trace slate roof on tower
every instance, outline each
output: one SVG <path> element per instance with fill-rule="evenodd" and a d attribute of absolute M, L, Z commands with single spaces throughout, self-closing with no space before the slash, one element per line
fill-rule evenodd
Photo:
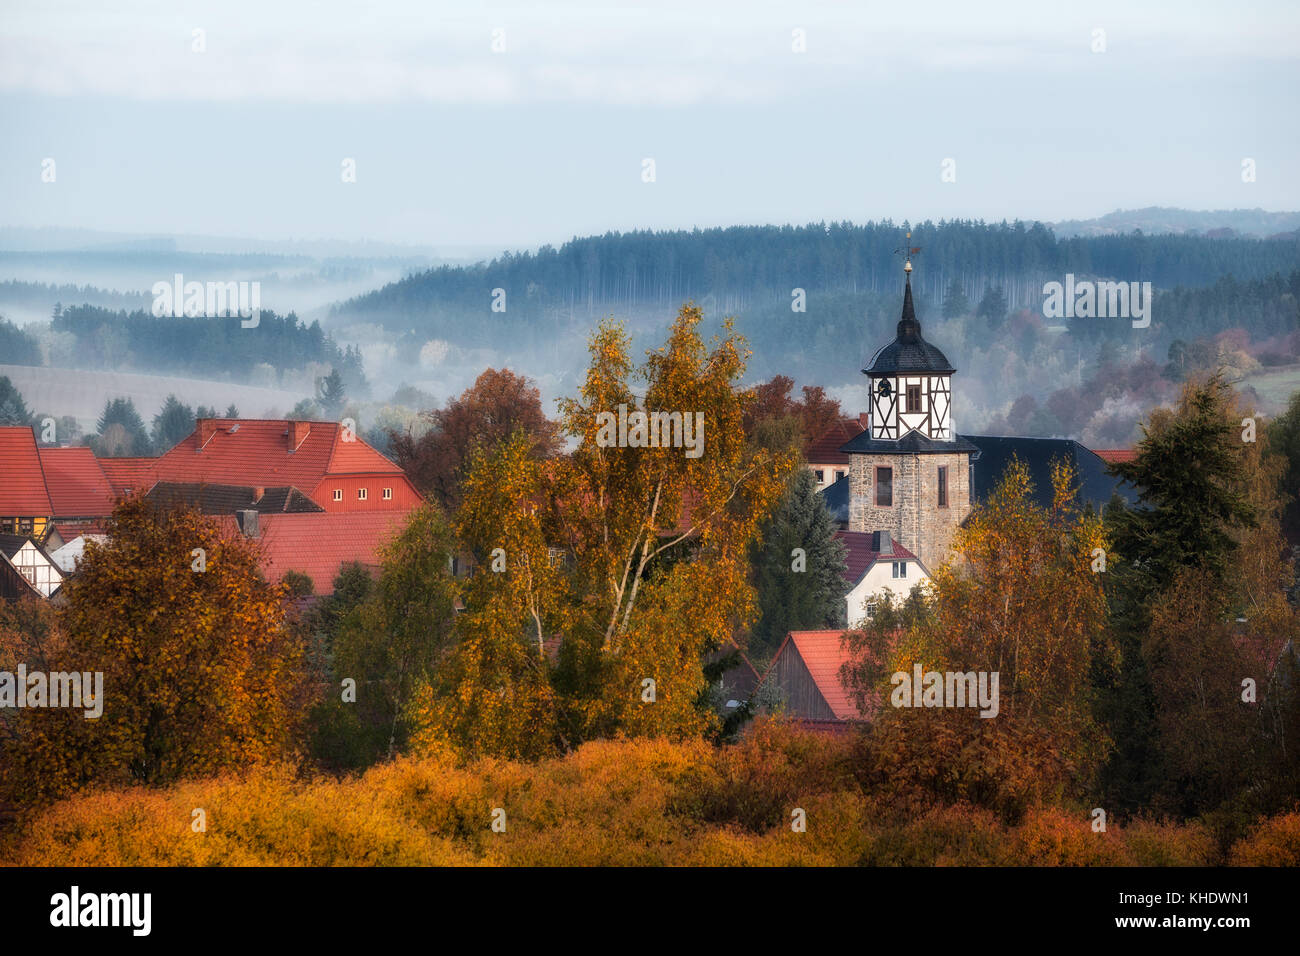
<path fill-rule="evenodd" d="M 960 434 L 950 441 L 932 439 L 912 429 L 899 440 L 872 438 L 870 429 L 862 432 L 855 438 L 841 447 L 841 451 L 847 454 L 856 453 L 873 453 L 950 454 L 958 452 L 971 452 L 980 450 Z"/>
<path fill-rule="evenodd" d="M 884 346 L 876 353 L 870 366 L 862 371 L 866 374 L 876 376 L 900 373 L 932 373 L 949 374 L 956 371 L 941 351 L 923 339 L 920 324 L 915 315 L 909 275 L 906 284 L 902 315 L 897 327 L 895 340 Z"/>

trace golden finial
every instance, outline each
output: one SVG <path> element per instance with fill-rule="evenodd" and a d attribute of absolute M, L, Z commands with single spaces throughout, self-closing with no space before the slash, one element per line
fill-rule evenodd
<path fill-rule="evenodd" d="M 911 247 L 910 243 L 911 239 L 911 233 L 909 229 L 906 233 L 905 245 L 900 249 L 895 251 L 895 254 L 902 253 L 905 257 L 904 272 L 910 275 L 912 268 L 910 260 L 911 255 L 921 252 L 920 247 Z"/>

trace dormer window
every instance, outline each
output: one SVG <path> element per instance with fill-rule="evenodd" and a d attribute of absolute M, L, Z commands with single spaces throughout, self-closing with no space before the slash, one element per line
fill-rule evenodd
<path fill-rule="evenodd" d="M 382 492 L 382 496 L 383 500 L 391 500 L 393 496 L 391 488 L 384 488 Z"/>
<path fill-rule="evenodd" d="M 357 494 L 358 500 L 367 500 L 368 493 L 366 488 L 359 488 Z"/>
<path fill-rule="evenodd" d="M 337 502 L 343 500 L 343 493 L 342 489 L 334 489 L 333 494 L 333 500 Z"/>

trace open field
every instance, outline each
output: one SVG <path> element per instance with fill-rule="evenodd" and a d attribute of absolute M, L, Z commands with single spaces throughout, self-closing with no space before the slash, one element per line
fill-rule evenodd
<path fill-rule="evenodd" d="M 300 399 L 313 397 L 308 393 L 189 378 L 131 373 L 6 365 L 0 364 L 0 376 L 7 376 L 18 390 L 33 413 L 49 413 L 55 416 L 73 415 L 83 430 L 92 432 L 107 400 L 118 397 L 130 397 L 147 424 L 159 410 L 170 393 L 191 406 L 209 405 L 223 412 L 233 402 L 243 418 L 265 417 L 271 409 L 286 414 Z"/>
<path fill-rule="evenodd" d="M 1300 390 L 1300 365 L 1293 365 L 1260 370 L 1245 377 L 1239 385 L 1243 386 L 1252 385 L 1266 405 L 1275 406 L 1270 410 L 1275 414 L 1284 410 L 1292 395 Z"/>

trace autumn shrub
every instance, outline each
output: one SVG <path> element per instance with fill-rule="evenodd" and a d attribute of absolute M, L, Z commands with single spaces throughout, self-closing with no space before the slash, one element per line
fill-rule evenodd
<path fill-rule="evenodd" d="M 1095 833 L 1090 815 L 1080 807 L 1033 807 L 1016 824 L 1008 823 L 990 808 L 960 802 L 905 812 L 891 796 L 864 790 L 852 771 L 862 743 L 850 737 L 825 737 L 776 720 L 758 723 L 736 747 L 645 738 L 592 742 L 561 758 L 530 762 L 485 758 L 465 765 L 436 759 L 403 758 L 375 766 L 360 776 L 309 778 L 287 766 L 254 768 L 246 773 L 155 788 L 140 786 L 78 795 L 27 814 L 0 850 L 0 864 L 100 866 L 370 865 L 645 866 L 1074 866 L 1211 865 L 1221 859 L 1209 826 L 1136 820 Z M 1300 864 L 1300 814 L 1293 813 L 1265 821 L 1231 853 L 1231 862 L 1246 865 Z"/>
<path fill-rule="evenodd" d="M 1229 858 L 1232 865 L 1247 866 L 1300 866 L 1300 812 L 1293 811 L 1264 820 L 1255 831 L 1233 847 Z"/>

